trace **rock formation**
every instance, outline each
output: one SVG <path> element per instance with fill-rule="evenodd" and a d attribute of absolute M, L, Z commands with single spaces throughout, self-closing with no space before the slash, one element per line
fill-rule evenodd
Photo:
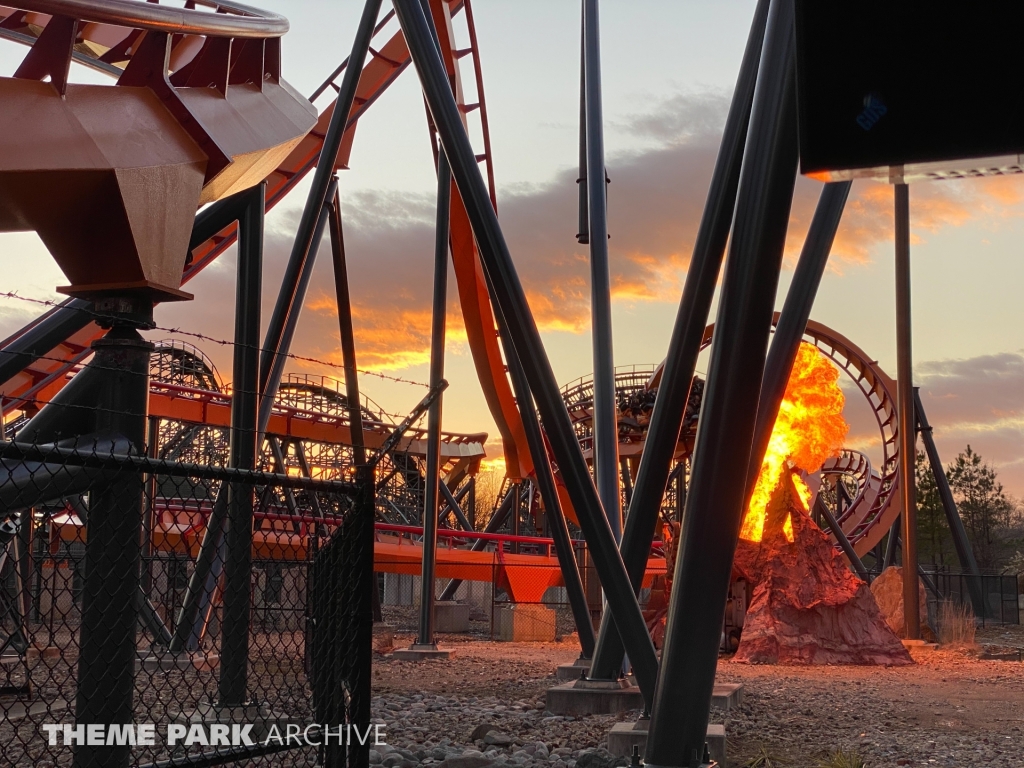
<path fill-rule="evenodd" d="M 905 648 L 886 623 L 868 585 L 855 576 L 829 539 L 806 514 L 790 476 L 786 473 L 768 503 L 762 541 L 756 542 L 741 540 L 734 563 L 734 572 L 754 587 L 735 661 L 750 663 L 811 664 L 859 664 L 900 665 L 913 663 Z"/>

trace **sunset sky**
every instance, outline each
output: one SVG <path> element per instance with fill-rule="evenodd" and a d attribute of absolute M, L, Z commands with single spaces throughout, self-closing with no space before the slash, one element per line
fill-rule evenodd
<path fill-rule="evenodd" d="M 663 359 L 754 4 L 753 0 L 634 2 L 607 0 L 601 4 L 603 69 L 616 365 L 653 364 Z M 915 377 L 947 463 L 968 443 L 996 467 L 1009 492 L 1024 496 L 1024 245 L 1024 176 L 916 185 L 911 188 Z M 579 64 L 579 2 L 476 0 L 474 7 L 490 119 L 500 219 L 560 383 L 591 372 L 588 253 L 575 242 Z M 349 169 L 340 175 L 360 366 L 418 382 L 427 381 L 435 179 L 418 80 L 410 67 L 360 121 Z M 895 376 L 892 187 L 856 182 L 812 316 L 850 338 Z M 348 54 L 362 2 L 351 0 L 253 0 L 290 18 L 293 28 L 284 40 L 284 76 L 306 95 Z M 197 301 L 158 307 L 157 323 L 222 338 L 232 334 L 234 260 L 231 252 L 187 286 Z M 496 433 L 475 377 L 451 279 L 445 429 Z M 49 299 L 64 279 L 34 233 L 0 235 L 3 289 Z M 340 362 L 330 260 L 323 257 L 314 277 L 293 352 Z M 307 187 L 305 183 L 267 216 L 264 321 L 269 315 Z M 787 266 L 776 302 L 780 306 L 821 185 L 801 178 L 792 211 Z M 424 387 L 363 376 L 362 389 L 389 412 L 404 413 L 424 395 Z M 866 407 L 850 396 L 851 444 L 876 455 Z M 6 336 L 37 313 L 33 306 L 3 299 L 0 303 L 0 335 Z M 0 74 L 11 75 L 25 49 L 0 41 Z M 226 348 L 200 344 L 228 377 L 231 359 Z M 295 372 L 332 373 L 331 367 L 295 364 Z M 95 74 L 78 72 L 78 80 L 104 81 Z M 462 75 L 472 75 L 468 57 Z"/>

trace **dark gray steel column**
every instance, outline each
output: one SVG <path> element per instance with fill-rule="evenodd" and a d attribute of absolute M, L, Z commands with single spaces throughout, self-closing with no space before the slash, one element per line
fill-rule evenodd
<path fill-rule="evenodd" d="M 578 188 L 578 232 L 576 237 L 579 244 L 589 244 L 589 222 L 587 197 L 588 193 L 587 176 L 586 108 L 585 47 L 584 28 L 583 24 L 584 6 L 581 4 L 580 90 L 579 141 L 579 175 L 577 180 Z"/>
<path fill-rule="evenodd" d="M 269 361 L 270 371 L 264 372 L 261 366 L 260 410 L 259 421 L 260 433 L 265 434 L 269 424 L 273 406 L 284 372 L 291 343 L 301 314 L 301 310 L 312 274 L 325 229 L 331 216 L 331 205 L 337 189 L 337 179 L 331 176 L 328 182 L 327 202 L 322 204 L 313 231 L 312 243 L 302 263 L 292 296 L 292 303 L 276 343 L 275 351 L 268 352 L 271 344 L 275 343 L 268 331 L 260 359 Z"/>
<path fill-rule="evenodd" d="M 230 438 L 229 443 L 229 467 L 255 470 L 258 450 L 259 358 L 260 316 L 262 287 L 263 234 L 266 183 L 262 182 L 252 190 L 250 201 L 239 221 Z M 251 564 L 254 486 L 232 482 L 228 487 L 225 576 L 219 687 L 219 704 L 225 707 L 238 707 L 247 703 L 247 682 L 251 597 Z"/>
<path fill-rule="evenodd" d="M 428 427 L 424 494 L 420 613 L 417 643 L 414 647 L 421 646 L 434 647 L 433 633 L 435 592 L 435 570 L 439 501 L 442 395 L 438 394 L 428 410 Z M 429 384 L 433 388 L 439 386 L 444 378 L 449 237 L 451 173 L 443 148 L 438 153 L 438 185 L 435 233 L 435 248 Z"/>
<path fill-rule="evenodd" d="M 523 365 L 558 466 L 583 529 L 611 610 L 615 615 L 644 698 L 652 699 L 658 662 L 638 604 L 632 590 L 608 522 L 574 432 L 531 311 L 505 241 L 445 73 L 444 67 L 433 45 L 424 13 L 416 0 L 395 0 L 395 7 L 421 81 L 426 100 L 464 202 L 480 251 L 481 259 L 494 290 L 497 305 L 505 319 L 510 338 Z"/>
<path fill-rule="evenodd" d="M 902 515 L 896 517 L 896 519 L 890 529 L 885 550 L 883 564 L 883 570 L 896 564 L 896 552 L 899 545 L 899 532 L 901 528 Z"/>
<path fill-rule="evenodd" d="M 357 467 L 366 463 L 366 457 L 362 426 L 361 398 L 358 382 L 358 375 L 347 268 L 339 194 L 336 189 L 330 204 L 331 209 L 329 218 L 333 266 L 341 345 L 353 454 L 353 462 Z"/>
<path fill-rule="evenodd" d="M 897 397 L 900 485 L 903 507 L 902 553 L 905 624 L 908 639 L 920 639 L 920 629 L 916 516 L 916 434 L 914 412 L 910 258 L 909 205 L 909 186 L 898 182 L 894 187 L 895 213 L 895 270 L 897 358 Z"/>
<path fill-rule="evenodd" d="M 819 494 L 815 500 L 815 507 L 824 519 L 827 525 L 835 537 L 858 577 L 870 584 L 870 576 L 842 528 Z"/>
<path fill-rule="evenodd" d="M 0 349 L 0 384 L 4 383 L 40 357 L 47 354 L 59 344 L 84 327 L 92 320 L 89 301 L 77 298 L 68 298 L 47 312 L 18 333 L 15 337 L 8 339 Z"/>
<path fill-rule="evenodd" d="M 618 470 L 618 411 L 614 370 L 607 221 L 607 195 L 604 181 L 605 177 L 599 19 L 599 0 L 584 0 L 584 29 L 586 141 L 587 145 L 587 195 L 589 215 L 589 230 L 593 356 L 593 467 L 598 491 L 616 542 L 621 538 L 622 517 Z"/>
<path fill-rule="evenodd" d="M 927 419 L 920 396 L 919 388 L 914 387 L 915 413 L 940 498 L 942 502 L 957 553 L 962 569 L 970 575 L 967 580 L 975 616 L 985 616 L 985 606 L 981 583 L 981 574 L 944 470 L 935 444 L 931 426 Z"/>
<path fill-rule="evenodd" d="M 683 520 L 681 547 L 676 564 L 661 664 L 646 750 L 647 765 L 687 766 L 700 761 L 703 753 L 732 561 L 744 511 L 745 483 L 736 483 L 737 473 L 745 473 L 749 461 L 775 298 L 790 211 L 797 164 L 793 0 L 776 0 L 771 6 L 741 175 L 730 249 L 726 267 Z"/>
<path fill-rule="evenodd" d="M 540 425 L 537 418 L 525 373 L 514 349 L 507 350 L 506 359 L 534 465 L 538 487 L 540 492 L 576 627 L 581 647 L 581 657 L 588 659 L 594 657 L 595 637 L 583 585 L 545 446 Z"/>
<path fill-rule="evenodd" d="M 645 571 L 664 493 L 685 411 L 687 400 L 733 217 L 736 194 L 770 0 L 759 0 L 749 34 L 708 195 L 690 262 L 638 471 L 620 548 L 634 591 L 638 591 Z M 618 676 L 623 656 L 623 648 L 610 613 L 604 613 L 590 676 L 597 679 L 611 679 Z"/>
<path fill-rule="evenodd" d="M 133 722 L 134 674 L 137 651 L 138 598 L 143 502 L 143 478 L 130 468 L 120 470 L 107 482 L 96 485 L 91 492 L 88 520 L 75 712 L 76 724 L 121 724 Z M 95 354 L 90 366 L 103 374 L 104 383 L 95 402 L 97 428 L 102 433 L 123 436 L 131 442 L 134 453 L 144 454 L 149 387 L 149 360 L 153 346 L 135 330 L 136 323 L 128 319 L 124 325 L 115 325 L 105 336 L 92 344 Z M 76 768 L 129 766 L 131 745 L 75 746 L 73 760 Z M 152 301 L 133 297 L 127 300 L 151 317 Z"/>
<path fill-rule="evenodd" d="M 382 0 L 366 0 L 334 108 L 324 139 L 323 145 L 306 202 L 300 220 L 278 298 L 268 327 L 260 364 L 261 392 L 265 392 L 277 357 L 281 352 L 284 331 L 289 315 L 300 311 L 302 300 L 295 292 L 304 264 L 310 256 L 310 248 L 320 240 L 315 234 L 324 204 L 332 199 L 329 189 L 334 171 L 334 166 L 353 104 L 363 64 L 367 54 Z"/>

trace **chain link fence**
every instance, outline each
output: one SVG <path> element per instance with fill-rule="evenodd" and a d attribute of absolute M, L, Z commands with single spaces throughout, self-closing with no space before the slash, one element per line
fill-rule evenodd
<path fill-rule="evenodd" d="M 99 440 L 40 446 L 0 442 L 0 758 L 2 766 L 179 765 L 314 765 L 367 766 L 370 734 L 374 487 L 368 472 L 347 483 L 148 459 L 132 453 L 120 440 Z"/>

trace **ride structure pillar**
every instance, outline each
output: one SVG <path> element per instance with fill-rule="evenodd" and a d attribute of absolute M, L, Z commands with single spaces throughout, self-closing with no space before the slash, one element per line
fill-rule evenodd
<path fill-rule="evenodd" d="M 407 650 L 395 657 L 405 660 L 432 658 L 450 658 L 452 651 L 438 649 L 434 639 L 435 573 L 439 503 L 442 403 L 442 395 L 438 394 L 428 409 L 428 429 L 425 474 L 426 484 L 424 492 L 420 611 L 417 641 Z M 445 153 L 442 148 L 438 153 L 438 184 L 435 238 L 435 249 L 429 381 L 431 388 L 440 386 L 444 376 L 449 238 L 449 222 L 451 193 L 451 174 Z"/>
<path fill-rule="evenodd" d="M 138 603 L 136 599 L 139 582 L 143 520 L 143 485 L 141 476 L 128 467 L 91 490 L 87 531 L 75 716 L 76 724 L 120 724 L 133 722 L 134 676 L 137 648 Z M 149 362 L 153 345 L 142 338 L 137 329 L 152 327 L 153 300 L 143 296 L 119 296 L 97 300 L 96 309 L 109 317 L 107 334 L 92 344 L 95 355 L 89 366 L 100 372 L 105 384 L 96 391 L 96 432 L 122 436 L 129 439 L 133 452 L 144 454 L 149 390 Z M 75 768 L 98 766 L 129 766 L 131 745 L 77 745 L 72 760 Z"/>
<path fill-rule="evenodd" d="M 593 352 L 593 458 L 594 474 L 599 494 L 616 543 L 621 539 L 622 521 L 619 479 L 617 407 L 613 350 L 607 220 L 607 194 L 604 181 L 606 175 L 604 154 L 599 15 L 599 0 L 584 0 L 584 65 L 587 171 L 587 196 L 589 220 L 588 224 L 592 289 L 591 301 Z"/>
<path fill-rule="evenodd" d="M 917 423 L 952 535 L 955 548 L 963 570 L 970 574 L 968 584 L 973 608 L 976 616 L 985 616 L 985 606 L 980 571 L 945 473 L 934 439 L 931 426 L 928 421 L 921 401 L 919 388 L 914 387 L 915 414 Z"/>
<path fill-rule="evenodd" d="M 903 508 L 902 519 L 902 543 L 903 591 L 906 638 L 912 640 L 920 639 L 919 582 L 918 576 L 915 467 L 916 459 L 916 435 L 914 411 L 910 253 L 909 210 L 909 185 L 897 182 L 894 186 L 896 317 L 897 354 L 897 400 L 899 440 L 899 462 Z"/>
<path fill-rule="evenodd" d="M 646 750 L 647 765 L 682 767 L 701 764 L 705 752 L 708 720 L 732 563 L 744 511 L 745 482 L 736 482 L 736 472 L 746 474 L 756 420 L 759 396 L 797 169 L 794 14 L 792 0 L 777 0 L 771 5 L 738 191 L 734 224 L 694 453 L 660 667 Z"/>
<path fill-rule="evenodd" d="M 649 556 L 695 368 L 733 218 L 736 196 L 770 0 L 759 0 L 751 26 L 711 183 L 689 266 L 641 459 L 620 546 L 634 592 L 639 591 Z M 601 679 L 617 677 L 625 651 L 611 615 L 606 613 L 602 618 L 590 677 Z"/>
<path fill-rule="evenodd" d="M 265 199 L 265 182 L 248 191 L 249 200 L 239 221 L 239 239 L 236 293 L 234 350 L 229 448 L 229 467 L 254 471 L 258 454 L 259 382 L 259 342 L 262 287 L 263 235 Z M 255 491 L 253 485 L 232 482 L 228 487 L 225 574 L 219 688 L 220 707 L 240 707 L 247 704 L 247 680 L 250 631 L 252 534 Z"/>
<path fill-rule="evenodd" d="M 572 426 L 538 330 L 504 238 L 442 62 L 433 43 L 428 22 L 417 0 L 395 0 L 394 6 L 419 75 L 425 99 L 449 161 L 479 247 L 482 264 L 491 282 L 497 304 L 506 322 L 509 338 L 521 361 L 572 504 L 577 513 L 604 588 L 609 608 L 614 614 L 645 700 L 653 696 L 657 665 L 656 654 L 601 503 Z"/>

